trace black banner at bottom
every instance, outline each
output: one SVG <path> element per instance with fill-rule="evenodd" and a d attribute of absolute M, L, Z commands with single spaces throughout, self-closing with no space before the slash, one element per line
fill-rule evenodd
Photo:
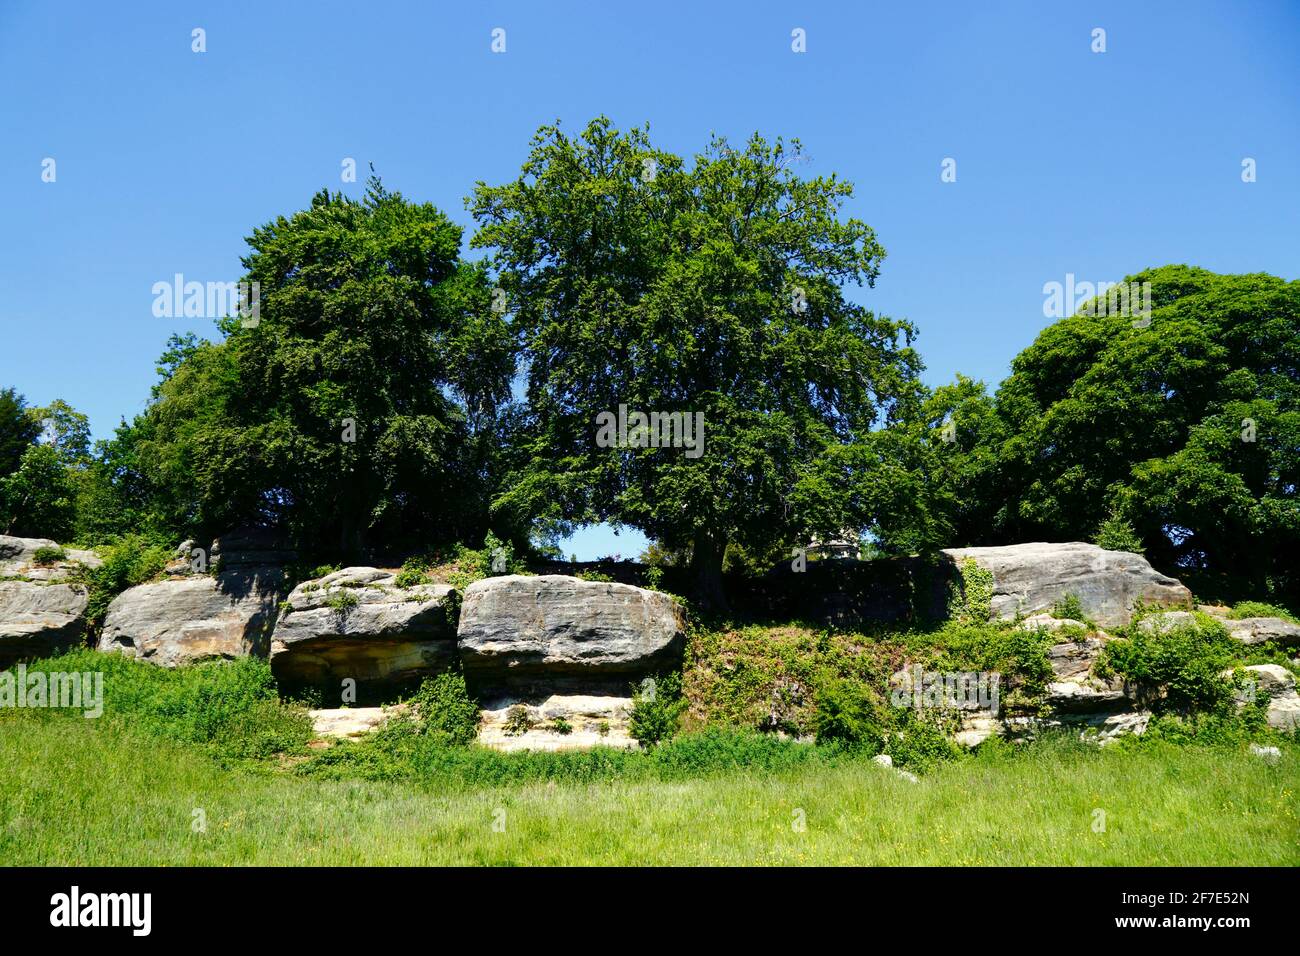
<path fill-rule="evenodd" d="M 1097 933 L 1197 933 L 1226 942 L 1242 933 L 1283 931 L 1294 920 L 1294 871 L 1279 869 L 1219 868 L 1187 869 L 974 869 L 458 869 L 342 868 L 116 869 L 0 869 L 0 923 L 7 945 L 36 937 L 201 942 L 278 940 L 338 944 L 408 939 L 413 928 L 432 921 L 448 931 L 458 924 L 499 944 L 501 937 L 537 941 L 539 932 L 570 932 L 608 927 L 635 934 L 646 923 L 685 921 L 706 932 L 710 922 L 733 935 L 800 933 L 806 933 L 835 915 L 881 928 L 909 926 L 923 934 L 988 931 Z"/>

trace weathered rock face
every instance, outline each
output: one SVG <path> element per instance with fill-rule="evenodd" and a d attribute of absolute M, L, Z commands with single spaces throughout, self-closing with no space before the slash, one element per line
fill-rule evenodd
<path fill-rule="evenodd" d="M 1232 637 L 1244 644 L 1251 645 L 1274 641 L 1284 647 L 1300 647 L 1300 626 L 1284 619 L 1273 617 L 1260 617 L 1262 618 L 1224 619 L 1222 622 Z"/>
<path fill-rule="evenodd" d="M 0 668 L 7 667 L 19 661 L 54 654 L 78 645 L 85 632 L 84 612 L 88 602 L 84 587 L 69 580 L 81 565 L 93 568 L 103 564 L 95 552 L 63 548 L 51 540 L 0 535 L 0 579 L 0 609 Z M 39 553 L 43 551 L 62 551 L 62 557 L 55 559 Z"/>
<path fill-rule="evenodd" d="M 0 668 L 6 668 L 19 661 L 53 654 L 76 646 L 84 635 L 85 624 L 83 616 L 87 603 L 87 595 L 81 586 L 61 583 L 48 584 L 29 581 L 0 581 Z"/>
<path fill-rule="evenodd" d="M 98 646 L 101 651 L 117 651 L 164 666 L 173 666 L 211 658 L 230 658 L 266 655 L 281 593 L 282 576 L 277 569 L 263 569 L 224 573 L 216 576 L 196 575 L 144 584 L 125 591 L 110 604 Z"/>
<path fill-rule="evenodd" d="M 79 564 L 94 568 L 102 566 L 102 560 L 92 551 L 63 548 L 51 539 L 24 538 L 0 535 L 0 577 L 19 577 L 26 580 L 49 582 L 65 580 Z M 42 549 L 62 550 L 64 557 L 60 560 L 37 564 L 37 555 Z"/>
<path fill-rule="evenodd" d="M 323 738 L 344 738 L 361 736 L 383 726 L 392 717 L 392 711 L 387 707 L 377 706 L 375 707 L 355 707 L 328 709 L 311 709 L 309 713 L 315 736 Z"/>
<path fill-rule="evenodd" d="M 1262 664 L 1242 667 L 1254 684 L 1252 695 L 1262 694 L 1267 700 L 1266 718 L 1268 725 L 1274 729 L 1287 732 L 1300 728 L 1300 694 L 1297 694 L 1295 676 L 1283 666 L 1272 664 Z M 1244 706 L 1249 697 L 1241 697 L 1237 706 Z M 1225 675 L 1233 673 L 1228 670 Z"/>
<path fill-rule="evenodd" d="M 1178 580 L 1157 573 L 1141 555 L 1106 550 L 1088 543 L 1030 543 L 1006 546 L 946 549 L 943 553 L 959 565 L 968 558 L 993 575 L 992 618 L 1007 619 L 1047 610 L 1070 594 L 1077 597 L 1087 617 L 1103 627 L 1123 627 L 1130 623 L 1134 606 L 1139 601 L 1149 605 L 1191 607 L 1191 593 Z"/>
<path fill-rule="evenodd" d="M 427 584 L 406 588 L 396 586 L 395 574 L 374 568 L 348 568 L 295 587 L 274 629 L 271 645 L 271 666 L 276 677 L 284 684 L 340 687 L 342 679 L 353 679 L 364 693 L 403 688 L 448 666 L 456 660 L 455 589 L 445 584 Z"/>
<path fill-rule="evenodd" d="M 488 684 L 525 682 L 531 679 L 622 682 L 675 664 L 685 644 L 685 614 L 669 595 L 622 584 L 586 581 L 562 575 L 510 575 L 479 580 L 466 588 L 459 625 L 460 655 L 468 677 Z"/>
<path fill-rule="evenodd" d="M 628 719 L 632 706 L 631 697 L 556 694 L 534 699 L 500 698 L 488 701 L 481 713 L 479 743 L 503 751 L 531 750 L 562 751 L 604 746 L 629 749 L 640 746 L 628 733 Z"/>

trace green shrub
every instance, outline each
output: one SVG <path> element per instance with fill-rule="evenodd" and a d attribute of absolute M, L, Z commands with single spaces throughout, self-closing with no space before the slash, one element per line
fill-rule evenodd
<path fill-rule="evenodd" d="M 929 710 L 920 712 L 910 708 L 898 710 L 895 729 L 886 735 L 882 750 L 891 756 L 896 764 L 923 771 L 930 769 L 940 762 L 955 759 L 963 755 L 962 749 L 950 739 L 948 732 L 953 729 L 945 723 L 955 720 L 951 714 Z"/>
<path fill-rule="evenodd" d="M 556 733 L 562 735 L 567 735 L 571 734 L 573 730 L 573 726 L 568 720 L 561 716 L 556 716 L 553 721 L 551 729 Z"/>
<path fill-rule="evenodd" d="M 1236 604 L 1230 611 L 1228 616 L 1233 619 L 1241 619 L 1259 617 L 1278 617 L 1296 623 L 1300 623 L 1300 618 L 1284 607 L 1257 601 L 1244 601 Z"/>
<path fill-rule="evenodd" d="M 818 743 L 837 742 L 854 746 L 870 747 L 874 752 L 879 750 L 882 737 L 877 704 L 864 684 L 859 682 L 838 678 L 823 687 L 817 692 L 814 727 Z"/>
<path fill-rule="evenodd" d="M 602 572 L 594 571 L 584 571 L 579 573 L 575 576 L 582 580 L 592 582 L 613 582 L 614 578 L 610 575 Z"/>
<path fill-rule="evenodd" d="M 30 670 L 103 672 L 104 697 L 102 720 L 121 722 L 135 730 L 207 748 L 220 758 L 250 760 L 303 752 L 312 735 L 311 721 L 304 707 L 281 703 L 268 662 L 254 658 L 200 663 L 176 668 L 164 668 L 117 655 L 80 650 L 29 664 Z"/>
<path fill-rule="evenodd" d="M 1085 613 L 1079 598 L 1076 594 L 1071 593 L 1066 595 L 1052 607 L 1051 614 L 1053 618 L 1065 620 L 1086 621 Z"/>
<path fill-rule="evenodd" d="M 330 591 L 326 597 L 325 604 L 333 610 L 339 616 L 344 617 L 361 602 L 353 591 L 345 588 L 337 590 Z"/>
<path fill-rule="evenodd" d="M 93 633 L 101 626 L 109 605 L 116 596 L 129 588 L 148 582 L 160 575 L 171 558 L 172 548 L 140 535 L 131 534 L 120 537 L 96 550 L 103 562 L 97 569 L 79 565 L 71 578 L 87 587 L 88 597 L 86 619 Z"/>
<path fill-rule="evenodd" d="M 396 576 L 394 582 L 397 587 L 402 588 L 412 588 L 429 582 L 429 576 L 426 571 L 403 567 Z"/>
<path fill-rule="evenodd" d="M 520 736 L 528 732 L 535 726 L 535 722 L 527 706 L 522 704 L 516 704 L 508 709 L 504 727 L 505 736 Z"/>
<path fill-rule="evenodd" d="M 672 673 L 646 680 L 633 694 L 631 711 L 629 717 L 629 734 L 645 747 L 652 747 L 670 738 L 677 732 L 686 703 L 681 694 L 681 674 Z"/>
<path fill-rule="evenodd" d="M 423 732 L 438 735 L 455 744 L 468 744 L 476 739 L 480 718 L 479 704 L 469 695 L 463 674 L 458 671 L 449 670 L 423 681 L 410 702 L 415 712 L 418 726 Z"/>
<path fill-rule="evenodd" d="M 65 551 L 62 547 L 56 546 L 41 546 L 36 549 L 33 556 L 34 563 L 40 566 L 48 566 L 59 562 L 65 560 L 67 556 Z"/>
<path fill-rule="evenodd" d="M 1217 622 L 1203 621 L 1195 625 L 1179 627 L 1163 633 L 1146 633 L 1138 630 L 1128 639 L 1112 641 L 1106 645 L 1100 662 L 1103 673 L 1116 673 L 1136 684 L 1144 703 L 1156 712 L 1190 713 L 1196 711 L 1224 714 L 1232 711 L 1233 683 L 1222 672 L 1231 665 L 1238 646 Z"/>
<path fill-rule="evenodd" d="M 1138 554 L 1144 554 L 1144 545 L 1141 538 L 1128 522 L 1113 515 L 1102 523 L 1094 540 L 1095 545 L 1106 550 L 1128 552 Z"/>

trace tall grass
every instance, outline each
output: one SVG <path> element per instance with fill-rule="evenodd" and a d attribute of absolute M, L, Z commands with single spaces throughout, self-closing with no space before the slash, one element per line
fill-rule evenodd
<path fill-rule="evenodd" d="M 863 759 L 809 760 L 723 771 L 700 779 L 685 772 L 654 779 L 503 781 L 448 793 L 404 783 L 307 779 L 222 769 L 197 748 L 146 735 L 119 722 L 11 720 L 0 734 L 0 860 L 12 865 L 445 864 L 578 864 L 1153 865 L 1300 864 L 1300 753 L 1288 743 L 1274 766 L 1241 749 L 1156 744 L 1139 750 L 1097 749 L 1058 739 L 1027 748 L 995 747 L 972 759 L 943 764 L 914 784 Z M 658 759 L 674 763 L 670 747 Z"/>

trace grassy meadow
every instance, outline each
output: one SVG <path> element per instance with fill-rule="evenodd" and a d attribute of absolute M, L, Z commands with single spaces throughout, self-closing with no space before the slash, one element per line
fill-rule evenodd
<path fill-rule="evenodd" d="M 268 766 L 226 766 L 195 746 L 157 738 L 111 721 L 20 716 L 0 722 L 0 859 L 11 865 L 717 864 L 998 865 L 1300 865 L 1300 751 L 1289 744 L 1273 766 L 1239 747 L 1183 746 L 1163 742 L 1144 747 L 1091 747 L 1062 737 L 1026 747 L 1000 746 L 935 768 L 914 784 L 862 757 L 792 761 L 774 768 L 704 768 L 699 775 L 665 773 L 583 780 L 525 779 L 508 784 L 458 787 L 358 779 L 319 779 Z M 791 743 L 786 748 L 809 751 L 819 748 Z"/>

